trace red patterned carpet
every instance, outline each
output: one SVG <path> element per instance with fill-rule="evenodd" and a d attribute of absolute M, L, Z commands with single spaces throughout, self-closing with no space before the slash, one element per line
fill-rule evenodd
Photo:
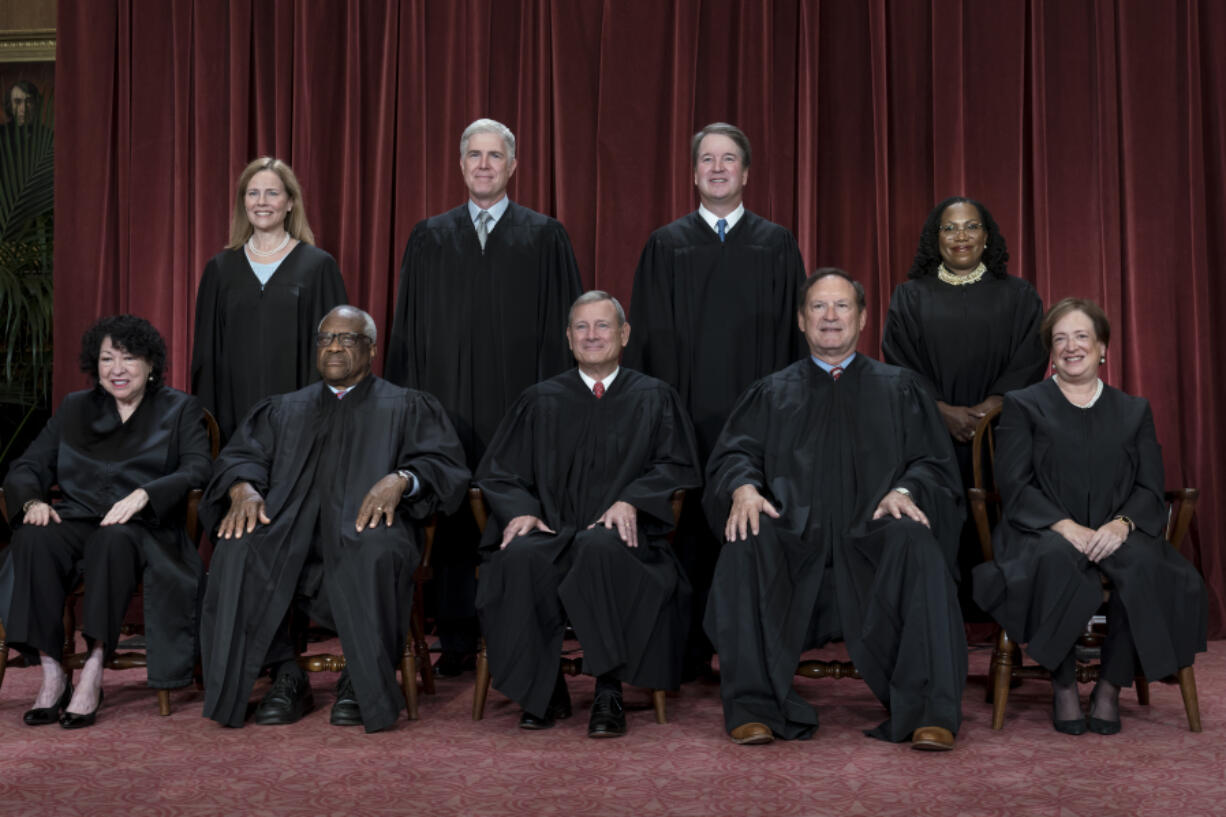
<path fill-rule="evenodd" d="M 724 737 L 717 687 L 691 684 L 669 702 L 669 724 L 656 725 L 646 691 L 628 690 L 630 734 L 623 739 L 595 741 L 584 736 L 592 679 L 571 679 L 577 716 L 546 732 L 519 731 L 517 708 L 492 691 L 484 722 L 470 720 L 472 676 L 440 681 L 438 695 L 422 698 L 422 720 L 376 735 L 328 725 L 332 676 L 314 675 L 318 709 L 296 726 L 228 730 L 200 718 L 201 695 L 189 689 L 172 695 L 173 715 L 159 718 L 154 695 L 140 685 L 139 671 L 108 674 L 105 704 L 96 727 L 76 732 L 20 724 L 39 683 L 37 670 L 10 669 L 0 693 L 0 815 L 387 815 L 702 815 L 1049 815 L 1063 817 L 1118 815 L 1220 815 L 1226 812 L 1226 704 L 1226 642 L 1215 642 L 1196 666 L 1205 732 L 1189 733 L 1177 687 L 1155 684 L 1147 709 L 1125 692 L 1124 731 L 1115 737 L 1058 735 L 1049 726 L 1047 685 L 1031 681 L 1013 692 L 1005 731 L 993 733 L 982 684 L 987 651 L 972 652 L 972 680 L 964 700 L 965 721 L 955 752 L 932 754 L 867 739 L 860 732 L 882 720 L 884 713 L 859 681 L 800 680 L 802 694 L 818 704 L 823 726 L 812 741 L 737 748 Z"/>

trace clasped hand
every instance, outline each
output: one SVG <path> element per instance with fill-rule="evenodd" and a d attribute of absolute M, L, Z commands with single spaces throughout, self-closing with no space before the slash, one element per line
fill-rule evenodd
<path fill-rule="evenodd" d="M 1113 520 L 1095 529 L 1080 525 L 1071 519 L 1064 519 L 1052 525 L 1051 529 L 1063 536 L 1074 548 L 1085 555 L 1090 562 L 1098 563 L 1116 551 L 1122 544 L 1130 532 L 1127 524 L 1121 520 Z"/>
<path fill-rule="evenodd" d="M 99 524 L 105 526 L 125 524 L 149 503 L 149 494 L 142 488 L 138 488 L 124 498 L 113 504 Z M 61 518 L 52 506 L 43 500 L 30 505 L 23 517 L 23 524 L 39 526 L 47 526 L 50 522 L 61 523 Z"/>

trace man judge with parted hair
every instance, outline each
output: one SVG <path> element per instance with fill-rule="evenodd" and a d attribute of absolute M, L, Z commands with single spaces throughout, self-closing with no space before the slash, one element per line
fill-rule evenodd
<path fill-rule="evenodd" d="M 562 335 L 570 303 L 582 292 L 576 260 L 565 228 L 556 220 L 510 201 L 506 190 L 518 166 L 515 137 L 505 125 L 491 119 L 478 119 L 467 127 L 460 138 L 460 167 L 470 198 L 457 208 L 417 223 L 405 248 L 385 374 L 393 383 L 429 392 L 440 400 L 459 434 L 470 469 L 477 465 L 506 410 L 526 387 L 567 369 L 572 363 Z M 457 515 L 440 521 L 434 559 L 438 627 L 443 654 L 435 668 L 441 675 L 454 675 L 471 668 L 477 639 L 474 599 L 478 531 L 466 504 Z"/>

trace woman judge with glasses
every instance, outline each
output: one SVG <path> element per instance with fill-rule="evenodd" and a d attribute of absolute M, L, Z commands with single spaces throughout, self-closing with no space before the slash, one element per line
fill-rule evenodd
<path fill-rule="evenodd" d="M 191 390 L 217 418 L 223 437 L 227 441 L 250 407 L 266 396 L 294 391 L 319 378 L 311 346 L 318 323 L 331 308 L 348 301 L 338 265 L 330 254 L 314 246 L 314 237 L 308 222 L 299 183 L 288 163 L 266 156 L 250 162 L 238 178 L 228 246 L 206 265 L 197 295 Z"/>
<path fill-rule="evenodd" d="M 1007 273 L 1008 252 L 1006 242 L 990 212 L 979 202 L 961 196 L 948 198 L 936 205 L 923 226 L 908 279 L 894 291 L 883 331 L 882 350 L 885 361 L 915 371 L 935 401 L 954 441 L 964 485 L 972 484 L 971 441 L 976 425 L 987 412 L 1000 404 L 1004 393 L 1035 383 L 1045 374 L 1046 358 L 1037 331 L 1042 315 L 1042 303 L 1032 285 Z M 959 557 L 964 614 L 969 612 L 969 571 L 983 559 L 972 526 L 963 534 Z"/>

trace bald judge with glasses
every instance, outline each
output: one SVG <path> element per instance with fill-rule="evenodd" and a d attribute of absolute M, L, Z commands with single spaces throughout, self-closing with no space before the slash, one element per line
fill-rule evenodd
<path fill-rule="evenodd" d="M 335 725 L 363 725 L 368 733 L 392 726 L 405 702 L 394 675 L 408 627 L 413 573 L 421 557 L 421 522 L 436 511 L 451 512 L 459 505 L 470 479 L 461 445 L 443 407 L 429 394 L 396 386 L 370 374 L 378 337 L 372 317 L 353 306 L 338 306 L 324 317 L 315 340 L 321 383 L 261 401 L 252 409 L 216 462 L 200 513 L 217 541 L 201 618 L 201 642 L 205 679 L 204 715 L 226 726 L 243 726 L 255 678 L 267 669 L 274 681 L 254 712 L 257 725 L 285 725 L 297 721 L 314 707 L 313 695 L 287 630 L 292 606 L 296 606 L 316 622 L 338 633 L 347 663 L 339 679 L 329 721 Z"/>

